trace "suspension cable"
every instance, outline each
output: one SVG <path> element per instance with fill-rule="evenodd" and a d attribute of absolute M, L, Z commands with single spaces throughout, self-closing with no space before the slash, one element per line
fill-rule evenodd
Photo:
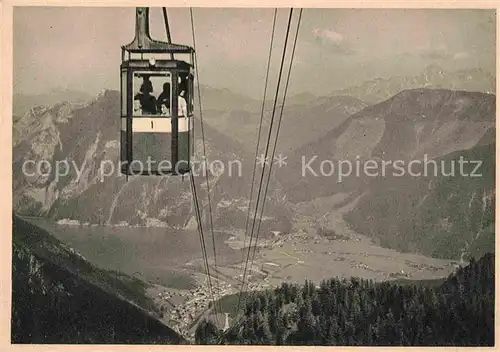
<path fill-rule="evenodd" d="M 277 7 L 274 12 L 274 16 L 272 29 L 271 36 L 267 66 L 267 70 L 265 80 L 264 91 L 262 101 L 262 106 L 259 127 L 254 162 L 257 158 L 260 145 L 261 134 L 263 122 L 265 104 L 266 100 L 271 59 L 272 55 L 272 51 L 275 33 L 275 27 L 277 15 Z M 248 235 L 248 229 L 251 210 L 251 205 L 253 197 L 254 190 L 254 186 L 256 170 L 256 163 L 254 163 L 252 176 L 252 180 L 247 213 L 245 228 L 245 234 L 243 244 L 243 248 L 245 248 L 246 242 Z M 244 251 L 242 251 L 242 260 L 241 265 L 243 268 Z"/>
<path fill-rule="evenodd" d="M 253 220 L 252 229 L 250 236 L 250 242 L 248 248 L 247 254 L 240 292 L 238 298 L 237 307 L 236 311 L 238 311 L 240 307 L 242 294 L 244 289 L 247 270 L 248 266 L 248 262 L 250 257 L 251 245 L 255 226 L 255 222 L 256 218 L 255 216 L 258 212 L 258 207 L 261 194 L 262 186 L 266 164 L 268 156 L 270 140 L 274 121 L 276 107 L 279 93 L 279 89 L 281 81 L 283 68 L 286 54 L 286 50 L 290 28 L 293 12 L 293 7 L 290 11 L 287 28 L 283 52 L 280 67 L 274 102 L 272 115 L 270 124 L 268 137 L 266 146 L 262 172 L 259 185 L 259 189 L 257 197 L 255 213 Z"/>
<path fill-rule="evenodd" d="M 297 27 L 295 35 L 293 47 L 291 55 L 288 73 L 286 82 L 284 92 L 279 120 L 278 119 L 278 124 L 271 160 L 274 160 L 281 124 L 287 95 L 292 66 L 294 58 L 297 40 L 299 32 L 301 20 L 303 10 L 301 7 L 299 14 Z M 256 242 L 257 242 L 261 225 L 265 202 L 271 175 L 273 164 L 271 161 L 267 180 L 266 185 L 261 212 L 259 219 L 259 223 L 257 229 L 256 238 Z M 254 246 L 251 264 L 252 267 L 255 258 L 256 252 L 256 246 Z"/>
<path fill-rule="evenodd" d="M 191 189 L 193 197 L 193 201 L 195 206 L 195 210 L 197 221 L 197 226 L 200 238 L 200 242 L 203 260 L 208 281 L 209 293 L 211 299 L 215 314 L 215 319 L 218 326 L 219 324 L 218 317 L 213 290 L 213 288 L 210 271 L 210 267 L 208 261 L 208 257 L 206 248 L 204 232 L 203 233 L 202 218 L 200 208 L 198 201 L 198 197 L 196 189 L 196 186 L 192 172 L 190 172 Z M 171 37 L 168 19 L 167 11 L 165 7 L 162 7 L 166 33 L 167 37 L 167 42 L 171 44 Z M 175 59 L 173 53 L 171 53 L 171 60 Z M 193 30 L 193 39 L 194 37 L 194 28 Z M 201 100 L 200 102 L 200 110 L 201 108 Z M 215 249 L 214 254 L 215 256 Z M 200 113 L 201 116 L 201 110 Z"/>
<path fill-rule="evenodd" d="M 214 308 L 217 325 L 219 325 L 217 312 L 216 311 L 215 301 L 213 291 L 210 270 L 206 249 L 205 239 L 204 236 L 202 224 L 201 213 L 198 201 L 198 198 L 196 190 L 196 185 L 194 181 L 194 177 L 192 173 L 190 173 L 190 177 L 193 199 L 197 220 L 197 226 L 199 234 L 202 253 L 204 261 L 205 269 L 208 280 L 209 292 L 212 301 L 212 305 Z"/>
<path fill-rule="evenodd" d="M 171 36 L 169 24 L 168 19 L 167 11 L 166 7 L 162 7 L 163 16 L 165 25 L 166 34 L 167 38 L 167 41 L 170 45 L 171 41 Z M 174 60 L 174 54 L 172 53 L 170 53 L 171 60 Z"/>
<path fill-rule="evenodd" d="M 283 100 L 282 108 L 280 116 L 279 123 L 280 125 L 282 120 L 283 112 L 283 107 L 285 106 L 286 96 L 288 88 L 288 84 L 290 79 L 290 74 L 292 66 L 298 35 L 301 18 L 303 9 L 300 9 L 299 17 L 298 22 L 297 29 L 295 35 L 294 43 L 292 51 L 288 73 Z M 229 331 L 235 328 L 244 318 L 244 316 L 241 316 L 237 323 L 233 323 Z M 279 133 L 279 124 L 278 128 L 276 135 L 275 144 L 273 150 L 273 159 L 275 154 L 276 144 Z M 267 187 L 269 184 L 269 179 L 272 169 L 272 163 L 270 169 L 268 176 L 267 184 L 265 193 L 267 193 Z M 253 258 L 255 255 L 255 248 L 254 246 Z M 262 219 L 262 212 L 260 216 L 260 222 Z M 218 343 L 222 343 L 222 339 Z M 254 258 L 252 260 L 252 266 L 253 262 Z M 257 243 L 258 238 L 256 238 Z M 258 236 L 258 231 L 257 234 Z"/>
<path fill-rule="evenodd" d="M 281 112 L 279 120 L 279 123 L 276 135 L 274 148 L 273 149 L 273 159 L 275 153 L 276 145 L 278 137 L 284 108 L 290 75 L 296 46 L 300 24 L 302 15 L 303 9 L 300 9 L 298 23 L 293 46 L 289 68 L 285 89 L 284 95 L 283 102 L 281 106 Z M 229 330 L 226 334 L 233 330 L 243 320 L 244 316 L 241 316 L 237 322 L 233 323 Z M 269 180 L 270 176 L 268 176 L 267 184 L 265 193 L 267 194 L 267 188 L 269 184 Z M 223 336 L 221 336 L 219 343 L 223 343 Z M 253 257 L 255 257 L 255 246 L 254 248 Z M 272 164 L 271 165 L 269 175 L 271 174 Z M 257 231 L 261 230 L 260 229 L 260 224 L 259 222 L 259 226 Z M 260 221 L 262 217 L 262 212 L 260 216 Z M 279 83 L 277 88 L 279 90 Z M 253 258 L 252 260 L 252 266 L 253 264 Z M 241 291 L 240 296 L 241 298 Z"/>
<path fill-rule="evenodd" d="M 198 102 L 200 110 L 200 122 L 202 139 L 205 170 L 206 185 L 207 187 L 208 209 L 210 222 L 210 226 L 212 238 L 212 243 L 214 260 L 214 264 L 215 272 L 218 273 L 217 266 L 217 256 L 215 240 L 214 231 L 212 212 L 211 199 L 211 192 L 207 169 L 207 165 L 206 148 L 204 128 L 202 109 L 201 93 L 199 79 L 198 61 L 196 51 L 194 55 L 194 59 L 196 74 L 197 86 L 198 98 Z M 195 32 L 193 14 L 193 10 L 190 6 L 190 14 L 192 34 L 193 47 L 196 48 Z M 219 289 L 219 280 L 218 275 L 214 277 L 216 280 L 216 284 Z M 220 300 L 218 300 L 220 313 L 221 311 L 222 313 Z M 214 301 L 214 309 L 216 312 L 216 305 Z M 218 326 L 220 324 L 217 322 Z"/>

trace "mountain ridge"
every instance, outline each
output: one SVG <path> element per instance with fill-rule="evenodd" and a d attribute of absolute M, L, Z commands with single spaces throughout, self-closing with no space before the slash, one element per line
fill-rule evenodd
<path fill-rule="evenodd" d="M 422 159 L 426 154 L 428 159 L 439 157 L 453 152 L 472 148 L 481 141 L 487 145 L 495 139 L 483 140 L 487 136 L 493 137 L 490 130 L 495 128 L 495 95 L 458 91 L 423 89 L 402 91 L 393 98 L 366 108 L 352 115 L 342 123 L 329 131 L 321 138 L 292 152 L 288 157 L 288 166 L 283 172 L 278 171 L 279 178 L 288 179 L 284 187 L 290 192 L 288 196 L 295 200 L 304 200 L 319 196 L 325 196 L 336 191 L 350 191 L 366 184 L 371 179 L 365 175 L 345 177 L 338 183 L 339 169 L 330 177 L 317 177 L 307 171 L 303 177 L 303 166 L 314 157 L 313 170 L 318 174 L 320 161 L 341 162 L 349 162 L 353 164 L 358 160 L 364 162 L 372 159 L 379 162 L 401 160 L 408 162 L 414 159 Z M 468 111 L 477 107 L 473 115 L 469 115 Z M 305 183 L 314 186 L 304 189 Z M 417 101 L 414 96 L 423 97 Z M 412 105 L 405 106 L 409 101 Z"/>
<path fill-rule="evenodd" d="M 430 88 L 440 88 L 452 90 L 457 90 L 474 91 L 486 93 L 496 93 L 496 79 L 495 75 L 480 69 L 462 69 L 450 71 L 446 71 L 441 67 L 434 65 L 429 65 L 419 74 L 412 76 L 405 76 L 385 78 L 379 78 L 363 82 L 359 85 L 331 92 L 331 95 L 345 94 L 373 104 L 387 99 L 403 90 L 425 87 Z"/>
<path fill-rule="evenodd" d="M 84 106 L 76 106 L 66 103 L 35 109 L 18 121 L 14 126 L 13 174 L 14 190 L 14 207 L 21 215 L 48 216 L 56 221 L 66 219 L 77 220 L 81 223 L 98 224 L 179 227 L 193 226 L 194 214 L 189 181 L 174 176 L 156 177 L 135 177 L 126 182 L 117 165 L 119 158 L 119 91 L 105 90 L 95 99 Z M 229 207 L 214 208 L 225 214 L 232 213 L 234 217 L 244 217 L 245 213 L 237 208 L 244 206 L 250 182 L 247 160 L 251 159 L 246 150 L 235 141 L 205 124 L 204 129 L 208 167 L 214 161 L 222 161 L 226 171 L 220 175 L 209 175 L 214 205 L 225 199 L 241 199 Z M 31 160 L 39 165 L 43 160 L 48 160 L 53 168 L 59 161 L 66 161 L 70 167 L 68 173 L 56 179 L 54 170 L 46 175 L 39 173 L 33 165 L 28 165 L 26 173 L 21 169 L 26 160 Z M 202 171 L 195 179 L 199 193 L 203 217 L 206 221 L 206 181 Z M 196 160 L 203 162 L 202 155 L 200 119 L 195 119 Z M 115 166 L 114 172 L 110 169 L 109 160 Z M 220 222 L 215 213 L 215 225 Z M 61 165 L 63 175 L 66 166 Z"/>
<path fill-rule="evenodd" d="M 13 212 L 13 260 L 12 279 L 13 283 L 12 300 L 12 343 L 166 343 L 183 344 L 185 340 L 158 320 L 147 308 L 151 303 L 144 293 L 144 283 L 137 279 L 121 274 L 97 269 L 71 248 L 59 241 L 50 234 L 19 218 Z"/>
<path fill-rule="evenodd" d="M 56 221 L 68 219 L 77 221 L 84 226 L 94 224 L 113 226 L 157 226 L 169 228 L 195 228 L 196 221 L 188 182 L 183 182 L 178 178 L 135 178 L 127 182 L 121 176 L 113 175 L 100 182 L 101 160 L 118 160 L 119 96 L 118 91 L 104 91 L 98 98 L 83 107 L 75 107 L 68 103 L 33 111 L 14 125 L 14 208 L 23 215 L 47 216 Z M 345 102 L 356 102 L 358 111 L 333 118 L 337 123 L 328 130 L 321 123 L 315 132 L 324 135 L 288 154 L 285 167 L 275 169 L 266 206 L 267 230 L 289 229 L 294 217 L 293 204 L 342 193 L 348 194 L 346 202 L 366 195 L 377 184 L 373 176 L 347 177 L 338 183 L 335 173 L 332 177 L 301 176 L 300 157 L 317 156 L 316 169 L 320 160 L 340 161 L 345 160 L 355 161 L 357 155 L 362 162 L 372 159 L 379 161 L 400 159 L 406 162 L 426 156 L 430 159 L 443 157 L 457 151 L 473 149 L 477 144 L 490 145 L 494 140 L 494 127 L 495 96 L 484 93 L 438 89 L 419 88 L 403 91 L 383 102 L 369 106 L 358 100 L 347 97 L 318 98 L 319 105 L 299 105 L 294 108 L 301 112 L 321 111 L 336 104 L 345 111 Z M 210 187 L 214 206 L 214 223 L 219 230 L 241 228 L 245 223 L 248 192 L 250 188 L 250 168 L 253 158 L 242 144 L 211 126 L 205 126 L 209 160 L 240 160 L 243 164 L 243 175 L 235 177 L 224 174 L 212 178 Z M 85 162 L 87 167 L 77 181 L 75 171 L 56 182 L 52 176 L 30 178 L 21 173 L 22 162 L 28 160 L 73 160 L 78 166 Z M 200 200 L 206 198 L 205 177 L 199 177 Z M 203 221 L 207 221 L 207 203 L 202 201 Z M 300 118 L 306 127 L 312 125 L 310 120 Z M 332 116 L 325 114 L 325 121 L 332 121 Z M 400 190 L 391 194 L 398 198 Z"/>

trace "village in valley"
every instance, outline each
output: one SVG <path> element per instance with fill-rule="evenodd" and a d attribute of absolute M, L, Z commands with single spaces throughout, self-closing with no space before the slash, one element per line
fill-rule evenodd
<path fill-rule="evenodd" d="M 346 272 L 352 271 L 353 276 L 360 276 L 377 281 L 392 279 L 406 279 L 431 275 L 438 277 L 444 273 L 449 273 L 458 265 L 447 261 L 437 260 L 433 263 L 420 262 L 417 255 L 414 261 L 404 260 L 391 256 L 392 252 L 388 250 L 383 253 L 366 253 L 366 239 L 361 237 L 351 238 L 322 230 L 313 235 L 304 230 L 300 230 L 286 235 L 274 230 L 268 237 L 259 241 L 259 255 L 247 269 L 245 291 L 259 291 L 278 287 L 285 280 L 301 283 L 307 278 L 298 276 L 315 257 L 325 262 L 323 275 L 319 269 L 318 281 L 329 276 L 327 263 L 342 269 Z M 211 267 L 211 283 L 201 269 L 193 274 L 197 282 L 196 287 L 186 290 L 176 290 L 157 285 L 150 289 L 150 294 L 162 313 L 162 320 L 187 339 L 193 341 L 197 323 L 204 318 L 211 320 L 224 330 L 231 324 L 230 309 L 219 312 L 216 321 L 211 301 L 218 302 L 221 298 L 238 294 L 241 288 L 244 262 L 231 265 L 218 266 L 216 271 Z M 236 235 L 228 240 L 235 247 L 243 245 Z M 385 263 L 382 269 L 370 264 L 370 259 Z M 192 269 L 197 261 L 185 264 Z M 343 278 L 350 278 L 345 274 Z"/>

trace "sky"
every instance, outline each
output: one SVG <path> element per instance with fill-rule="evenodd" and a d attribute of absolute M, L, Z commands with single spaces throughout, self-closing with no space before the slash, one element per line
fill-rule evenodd
<path fill-rule="evenodd" d="M 382 9 L 306 9 L 302 14 L 289 87 L 290 94 L 306 92 L 317 95 L 355 85 L 371 79 L 419 74 L 431 63 L 445 69 L 480 68 L 495 75 L 496 16 L 494 10 Z M 37 94 L 59 88 L 77 90 L 95 95 L 103 89 L 119 89 L 119 70 L 122 46 L 133 40 L 135 28 L 135 8 L 57 7 L 16 7 L 14 11 L 13 47 L 14 51 L 14 93 Z M 227 89 L 256 98 L 262 98 L 273 23 L 274 8 L 194 8 L 193 12 L 199 79 L 201 84 Z M 172 41 L 179 44 L 193 45 L 189 7 L 168 9 Z M 289 9 L 278 9 L 271 67 L 271 82 L 275 82 L 279 67 L 289 13 Z M 161 8 L 150 8 L 150 32 L 153 39 L 166 40 Z M 291 29 L 295 31 L 299 10 L 295 9 Z"/>

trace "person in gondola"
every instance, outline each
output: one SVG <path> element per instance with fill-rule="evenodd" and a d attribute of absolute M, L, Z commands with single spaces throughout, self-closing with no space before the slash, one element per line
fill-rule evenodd
<path fill-rule="evenodd" d="M 179 92 L 182 91 L 186 92 L 188 87 L 187 88 L 188 83 L 187 78 L 187 74 L 180 73 L 179 76 Z"/>
<path fill-rule="evenodd" d="M 163 85 L 163 90 L 160 94 L 157 99 L 157 109 L 159 112 L 160 110 L 162 115 L 169 115 L 170 107 L 170 93 L 171 87 L 169 82 L 165 82 Z"/>
<path fill-rule="evenodd" d="M 186 117 L 188 116 L 187 109 L 187 104 L 185 98 L 184 99 L 185 91 L 183 90 L 181 90 L 178 97 L 178 116 L 182 116 Z"/>
<path fill-rule="evenodd" d="M 153 91 L 153 87 L 151 82 L 148 77 L 144 77 L 143 85 L 141 85 L 140 92 L 134 98 L 134 100 L 138 100 L 140 103 L 143 115 L 153 115 L 157 113 L 156 104 L 156 98 L 151 94 Z"/>

